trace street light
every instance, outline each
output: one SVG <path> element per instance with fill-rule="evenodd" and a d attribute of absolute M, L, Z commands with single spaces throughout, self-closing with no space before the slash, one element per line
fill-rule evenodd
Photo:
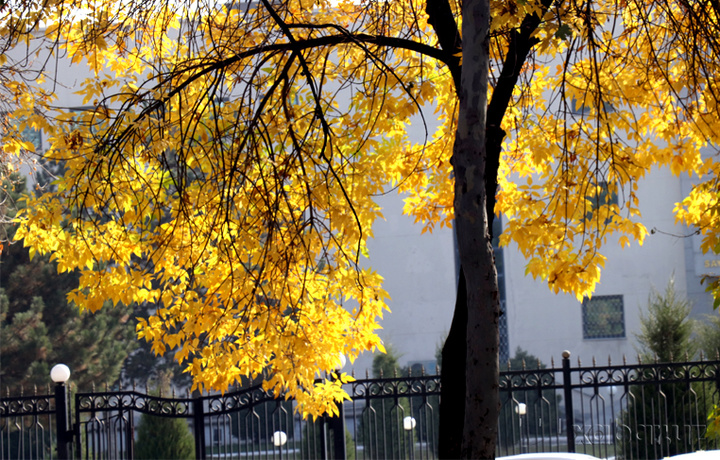
<path fill-rule="evenodd" d="M 339 361 L 337 365 L 335 366 L 334 370 L 339 372 L 343 369 L 346 364 L 347 360 L 344 354 L 343 353 L 339 353 Z"/>
<path fill-rule="evenodd" d="M 65 460 L 71 458 L 70 450 L 73 439 L 73 435 L 72 431 L 68 429 L 70 425 L 68 408 L 69 409 L 66 383 L 70 377 L 71 373 L 69 367 L 64 364 L 57 364 L 51 369 L 50 376 L 52 381 L 56 383 L 55 390 L 55 396 L 56 418 L 58 437 L 57 443 L 58 459 Z"/>
<path fill-rule="evenodd" d="M 413 460 L 414 458 L 414 444 L 412 435 L 412 431 L 416 425 L 416 420 L 412 416 L 407 416 L 403 418 L 403 429 L 407 432 L 408 436 L 408 442 L 410 453 L 410 459 Z"/>
<path fill-rule="evenodd" d="M 345 442 L 345 435 L 346 429 L 345 420 L 344 405 L 342 401 L 337 404 L 338 410 L 337 416 L 329 418 L 325 418 L 333 434 L 333 449 L 332 451 L 335 458 L 343 459 L 347 457 L 347 448 Z M 336 373 L 340 372 L 346 364 L 347 360 L 344 354 L 342 352 L 338 354 L 336 363 L 333 369 Z M 323 443 L 323 452 L 326 452 L 326 448 L 327 444 Z M 326 433 L 325 428 L 323 428 L 323 439 L 325 439 Z M 335 379 L 334 378 L 331 374 L 331 379 Z"/>
<path fill-rule="evenodd" d="M 287 439 L 287 435 L 285 432 L 281 431 L 275 431 L 272 436 L 272 441 L 274 446 L 279 448 L 280 458 L 281 460 L 282 458 L 282 446 L 286 445 Z"/>
<path fill-rule="evenodd" d="M 60 384 L 64 384 L 70 378 L 71 372 L 68 366 L 64 364 L 57 364 L 51 369 L 50 376 L 53 382 Z"/>
<path fill-rule="evenodd" d="M 515 411 L 519 416 L 520 439 L 521 449 L 523 445 L 523 419 L 527 412 L 527 405 L 524 403 L 518 403 L 517 408 L 516 406 Z M 529 446 L 529 439 L 528 441 L 528 448 Z"/>
<path fill-rule="evenodd" d="M 287 435 L 285 432 L 281 431 L 276 431 L 275 433 L 274 431 L 272 438 L 274 446 L 279 447 L 280 447 L 286 444 L 287 440 Z"/>

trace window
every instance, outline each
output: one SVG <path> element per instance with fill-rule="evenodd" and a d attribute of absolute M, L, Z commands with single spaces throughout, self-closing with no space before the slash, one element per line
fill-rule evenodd
<path fill-rule="evenodd" d="M 590 299 L 586 298 L 583 302 L 582 306 L 583 326 L 583 338 L 588 339 L 619 338 L 625 338 L 624 312 L 623 299 L 623 295 L 611 295 L 607 296 L 595 296 Z"/>

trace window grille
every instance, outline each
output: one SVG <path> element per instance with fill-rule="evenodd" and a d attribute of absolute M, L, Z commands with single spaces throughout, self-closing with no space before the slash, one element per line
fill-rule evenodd
<path fill-rule="evenodd" d="M 624 310 L 623 299 L 623 295 L 610 295 L 606 296 L 595 296 L 589 299 L 587 297 L 583 302 L 582 306 L 583 322 L 583 338 L 588 339 L 619 338 L 625 338 Z"/>

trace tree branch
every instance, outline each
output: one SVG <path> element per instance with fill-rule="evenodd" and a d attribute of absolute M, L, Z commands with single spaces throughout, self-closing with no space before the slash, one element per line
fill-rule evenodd
<path fill-rule="evenodd" d="M 521 24 L 520 28 L 511 31 L 507 53 L 487 110 L 486 129 L 486 162 L 485 175 L 487 195 L 486 206 L 489 230 L 492 238 L 492 227 L 498 182 L 497 177 L 499 166 L 503 140 L 506 134 L 501 128 L 501 124 L 511 100 L 512 94 L 532 47 L 540 41 L 532 35 L 538 27 L 542 17 L 552 5 L 555 0 L 541 0 L 541 15 L 533 14 L 527 14 Z"/>
<path fill-rule="evenodd" d="M 446 55 L 445 59 L 441 59 L 448 67 L 452 75 L 455 84 L 456 90 L 460 87 L 460 81 L 461 59 L 459 55 L 462 49 L 461 37 L 451 8 L 448 0 L 427 0 L 425 12 L 428 14 L 428 22 L 434 29 L 443 53 Z"/>

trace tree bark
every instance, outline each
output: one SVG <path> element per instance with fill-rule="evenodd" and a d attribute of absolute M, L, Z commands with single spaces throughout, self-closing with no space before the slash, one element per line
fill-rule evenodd
<path fill-rule="evenodd" d="M 455 308 L 451 327 L 442 350 L 441 383 L 441 394 L 439 412 L 438 453 L 440 459 L 457 459 L 461 457 L 461 448 L 465 415 L 465 396 L 467 333 L 467 301 L 465 276 L 461 265 L 459 275 Z"/>
<path fill-rule="evenodd" d="M 499 294 L 488 222 L 485 168 L 486 164 L 486 118 L 489 63 L 489 47 L 488 36 L 490 21 L 489 0 L 465 0 L 463 4 L 462 46 L 463 56 L 459 94 L 459 115 L 452 162 L 455 176 L 455 224 L 461 264 L 466 282 L 467 303 L 465 416 L 461 446 L 461 458 L 483 459 L 494 458 L 499 408 L 498 381 L 498 354 Z"/>

